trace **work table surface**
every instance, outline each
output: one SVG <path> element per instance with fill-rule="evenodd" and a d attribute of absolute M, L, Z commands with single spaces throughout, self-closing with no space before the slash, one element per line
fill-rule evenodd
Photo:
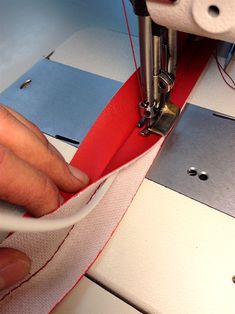
<path fill-rule="evenodd" d="M 235 252 L 234 248 L 235 230 L 235 219 L 187 197 L 148 180 L 144 179 L 130 207 L 116 231 L 104 250 L 81 283 L 67 296 L 54 312 L 58 314 L 73 313 L 85 314 L 112 313 L 136 313 L 140 312 L 170 314 L 233 314 L 235 306 L 235 285 L 231 279 L 235 274 Z M 56 47 L 52 60 L 66 64 L 119 81 L 124 82 L 134 70 L 128 36 L 123 30 L 123 21 L 119 29 L 108 20 L 109 26 L 100 24 L 100 31 L 96 28 L 94 23 L 88 26 L 85 22 L 81 25 L 75 26 L 76 15 L 71 16 L 76 1 L 70 1 L 66 12 L 68 20 L 72 21 L 59 36 L 59 19 L 54 15 L 55 31 L 45 35 L 46 40 L 39 40 L 40 46 L 28 46 L 32 53 L 27 58 L 27 49 L 12 51 L 12 45 L 17 46 L 17 41 L 10 42 L 8 38 L 3 39 L 6 49 L 4 53 L 7 57 L 7 51 L 13 54 L 0 69 L 0 73 L 7 78 L 0 81 L 0 90 L 4 89 L 43 55 Z M 205 71 L 188 99 L 191 103 L 230 115 L 235 116 L 235 92 L 225 84 L 220 75 L 214 59 L 212 57 Z M 50 137 L 51 142 L 59 149 L 69 162 L 77 149 Z M 235 63 L 234 60 L 229 69 L 229 74 L 235 78 Z M 27 44 L 27 36 L 32 36 L 29 29 L 21 41 Z M 134 36 L 134 44 L 138 51 L 138 39 Z M 96 55 L 96 62 L 91 63 L 94 50 Z M 61 11 L 64 7 L 63 1 L 59 1 Z M 45 18 L 44 25 L 52 25 Z M 51 5 L 48 9 L 54 11 Z M 23 5 L 28 3 L 24 0 Z"/>

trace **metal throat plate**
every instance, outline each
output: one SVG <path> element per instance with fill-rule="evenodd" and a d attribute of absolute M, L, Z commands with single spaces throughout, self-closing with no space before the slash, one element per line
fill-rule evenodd
<path fill-rule="evenodd" d="M 187 104 L 185 109 L 172 132 L 166 141 L 160 153 L 156 158 L 148 172 L 146 177 L 151 180 L 225 213 L 235 217 L 235 118 L 231 117 L 206 109 L 193 105 Z"/>
<path fill-rule="evenodd" d="M 0 94 L 0 102 L 14 109 L 36 124 L 44 132 L 52 136 L 62 139 L 66 139 L 70 143 L 74 143 L 76 147 L 81 143 L 95 121 L 112 97 L 122 85 L 123 83 L 113 80 L 75 68 L 46 59 L 43 59 L 38 62 L 7 89 Z"/>

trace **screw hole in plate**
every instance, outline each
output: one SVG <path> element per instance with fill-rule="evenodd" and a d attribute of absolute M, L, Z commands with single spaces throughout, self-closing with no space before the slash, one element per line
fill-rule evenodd
<path fill-rule="evenodd" d="M 210 16 L 216 18 L 214 17 L 218 17 L 220 13 L 220 9 L 215 5 L 210 5 L 208 8 L 208 12 Z"/>
<path fill-rule="evenodd" d="M 233 283 L 235 283 L 235 276 L 233 276 L 232 279 Z"/>
<path fill-rule="evenodd" d="M 207 173 L 204 171 L 202 171 L 198 176 L 200 180 L 205 181 L 209 179 L 207 178 L 209 178 Z"/>
<path fill-rule="evenodd" d="M 30 83 L 31 85 L 32 80 L 30 79 L 27 80 L 21 84 L 20 89 L 24 89 L 28 87 L 29 87 Z"/>
<path fill-rule="evenodd" d="M 197 175 L 197 171 L 195 167 L 190 167 L 187 171 L 188 175 L 192 176 L 196 176 Z"/>

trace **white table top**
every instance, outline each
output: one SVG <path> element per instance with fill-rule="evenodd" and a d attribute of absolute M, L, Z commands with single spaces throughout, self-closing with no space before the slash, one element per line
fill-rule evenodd
<path fill-rule="evenodd" d="M 52 311 L 53 314 L 103 314 L 107 313 L 118 314 L 122 313 L 129 314 L 136 314 L 141 313 L 135 309 L 110 293 L 104 289 L 94 283 L 85 277 L 80 281 L 80 282 L 70 293 L 62 302 L 59 306 Z"/>
<path fill-rule="evenodd" d="M 234 313 L 235 299 L 234 300 L 235 286 L 231 279 L 235 274 L 235 252 L 234 247 L 235 225 L 235 219 L 169 189 L 145 179 L 127 213 L 115 234 L 104 251 L 89 272 L 90 275 L 127 298 L 148 312 L 153 313 L 179 314 L 186 313 L 194 314 L 205 313 L 218 314 L 223 313 L 230 314 Z M 235 116 L 235 92 L 224 84 L 212 59 L 205 73 L 189 98 L 190 102 L 231 115 Z M 230 68 L 231 75 L 235 76 L 235 61 Z"/>
<path fill-rule="evenodd" d="M 144 310 L 151 313 L 178 314 L 199 314 L 204 313 L 209 314 L 234 313 L 235 300 L 234 295 L 235 286 L 231 279 L 235 274 L 235 251 L 233 247 L 235 224 L 234 219 L 188 198 L 145 179 L 125 217 L 102 254 L 90 270 L 89 275 L 120 295 Z M 235 116 L 235 94 L 223 82 L 212 60 L 206 72 L 189 98 L 192 103 Z M 52 139 L 53 143 L 67 156 L 67 160 L 71 159 L 75 149 Z M 10 82 L 22 73 L 22 68 L 14 73 L 14 63 L 9 65 L 11 74 L 6 82 Z M 72 292 L 68 299 L 68 304 L 75 308 L 78 300 L 77 295 Z M 108 300 L 110 296 L 104 293 L 104 298 L 107 302 L 107 307 L 103 309 L 103 313 L 114 313 L 113 309 Z M 95 295 L 100 293 L 100 288 L 92 284 L 90 297 L 96 304 Z M 65 53 L 63 61 L 63 51 L 57 49 L 58 62 L 69 63 Z M 124 80 L 133 69 L 133 65 L 126 70 L 127 59 L 123 60 L 125 75 L 119 80 Z M 81 67 L 82 60 L 70 56 L 74 66 Z M 61 313 L 68 313 L 67 305 L 61 305 Z M 230 74 L 235 76 L 235 63 L 230 68 Z M 78 285 L 78 294 L 82 296 L 83 282 L 80 289 Z M 25 61 L 24 71 L 31 65 Z M 111 78 L 112 74 L 107 70 L 105 75 Z M 73 48 L 73 41 L 67 41 L 68 45 Z M 119 72 L 114 75 L 122 75 L 122 68 Z M 16 63 L 20 67 L 21 57 Z M 4 80 L 0 88 L 6 87 Z M 99 68 L 92 70 L 99 74 Z M 3 67 L 1 73 L 7 73 Z M 124 309 L 122 313 L 129 313 Z M 122 38 L 127 38 L 125 33 Z M 115 304 L 120 303 L 116 299 Z M 99 313 L 95 309 L 93 313 Z M 69 48 L 64 46 L 63 50 Z"/>
<path fill-rule="evenodd" d="M 233 248 L 233 241 L 235 234 L 235 220 L 230 217 L 193 200 L 145 179 L 126 215 L 104 251 L 89 272 L 90 276 L 140 308 L 150 313 L 188 313 L 192 314 L 207 313 L 215 314 L 224 313 L 229 314 L 234 312 L 234 292 L 235 286 L 231 279 L 235 274 L 235 252 Z M 227 87 L 222 80 L 212 58 L 206 71 L 189 98 L 190 102 L 231 115 L 235 115 L 235 102 L 234 91 Z M 231 75 L 235 75 L 235 63 L 230 67 Z"/>

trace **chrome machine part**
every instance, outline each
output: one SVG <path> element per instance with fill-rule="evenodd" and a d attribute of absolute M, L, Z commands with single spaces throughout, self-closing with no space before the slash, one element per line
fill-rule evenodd
<path fill-rule="evenodd" d="M 153 51 L 152 28 L 152 21 L 149 15 L 146 4 L 146 0 L 130 0 L 131 4 L 133 5 L 134 13 L 138 16 L 139 32 L 140 53 L 140 57 L 141 67 L 140 66 L 141 74 L 141 80 L 143 100 L 142 108 L 148 109 L 148 107 L 153 106 L 153 99 L 154 101 L 153 92 Z M 143 114 L 144 112 L 142 109 L 141 111 Z M 147 112 L 147 116 L 149 115 Z"/>
<path fill-rule="evenodd" d="M 168 41 L 166 46 L 166 44 L 162 44 L 162 48 L 163 52 L 162 51 L 164 61 L 163 63 L 163 67 L 159 75 L 159 88 L 161 93 L 169 93 L 172 88 L 173 88 L 175 80 L 176 75 L 177 55 L 177 31 L 169 29 L 168 32 L 167 37 L 168 35 Z"/>
<path fill-rule="evenodd" d="M 148 16 L 140 16 L 138 17 L 139 21 L 139 38 L 140 44 L 141 78 L 141 83 L 142 87 L 143 99 L 144 103 L 145 103 L 151 106 L 153 105 L 153 56 L 152 33 L 152 22 L 150 17 Z"/>
<path fill-rule="evenodd" d="M 175 121 L 178 116 L 180 111 L 179 107 L 174 104 L 168 100 L 164 102 L 164 104 L 160 109 L 160 113 L 154 123 L 148 128 L 149 132 L 155 133 L 160 135 L 165 136 L 172 127 Z"/>
<path fill-rule="evenodd" d="M 160 43 L 160 36 L 158 36 L 154 34 L 153 37 L 153 97 L 155 101 L 155 102 L 159 102 L 159 97 L 160 99 L 159 92 L 159 74 L 161 66 L 161 57 L 160 52 L 161 54 Z"/>
<path fill-rule="evenodd" d="M 158 76 L 158 89 L 161 96 L 160 104 L 158 107 L 158 114 L 154 122 L 148 129 L 150 132 L 162 135 L 166 135 L 173 125 L 175 121 L 178 116 L 180 111 L 179 107 L 174 104 L 170 101 L 170 92 L 174 85 L 175 78 L 176 74 L 177 54 L 177 32 L 173 30 L 168 30 L 167 36 L 168 34 L 167 46 L 164 42 L 164 32 L 160 38 L 161 46 L 161 50 L 160 54 L 162 57 L 162 61 L 163 67 L 160 72 Z"/>
<path fill-rule="evenodd" d="M 159 74 L 159 89 L 162 94 L 161 97 L 162 97 L 160 111 L 158 118 L 155 122 L 150 129 L 151 132 L 163 135 L 163 136 L 167 134 L 174 124 L 180 112 L 180 110 L 178 106 L 174 104 L 170 101 L 170 92 L 174 85 L 176 75 L 177 55 L 177 31 L 168 29 L 168 40 L 167 63 L 168 69 L 167 67 L 167 72 L 163 71 Z"/>
<path fill-rule="evenodd" d="M 161 91 L 160 86 L 164 86 L 161 83 L 161 72 L 165 72 L 167 76 L 167 65 L 166 67 L 168 57 L 167 56 L 167 46 L 164 41 L 165 37 L 165 34 L 167 30 L 163 27 L 159 25 L 152 22 L 153 45 L 153 66 L 154 88 L 154 100 L 157 105 L 157 109 L 160 106 L 162 90 Z"/>
<path fill-rule="evenodd" d="M 164 144 L 160 153 L 156 158 L 148 172 L 146 177 L 151 180 L 173 190 L 232 216 L 235 217 L 235 166 L 235 118 L 193 105 L 187 104 L 180 118 L 171 134 Z"/>
<path fill-rule="evenodd" d="M 169 54 L 168 61 L 168 73 L 170 73 L 175 79 L 176 74 L 177 56 L 177 31 L 170 29 L 168 29 L 168 56 Z"/>
<path fill-rule="evenodd" d="M 170 95 L 170 91 L 174 84 L 177 53 L 177 35 L 176 31 L 170 30 L 166 33 L 166 29 L 152 22 L 146 6 L 145 0 L 131 0 L 135 13 L 138 17 L 139 21 L 140 60 L 141 62 L 141 80 L 143 100 L 139 105 L 140 109 L 141 118 L 138 124 L 139 128 L 146 127 L 141 132 L 142 135 L 146 135 L 151 132 L 164 135 L 169 131 L 178 115 L 179 111 L 178 107 L 173 104 L 169 101 Z M 167 33 L 168 38 L 165 37 Z"/>
<path fill-rule="evenodd" d="M 160 92 L 165 94 L 170 92 L 174 84 L 174 80 L 173 76 L 170 73 L 163 71 L 162 70 L 158 77 L 158 83 L 159 83 L 158 87 Z"/>

